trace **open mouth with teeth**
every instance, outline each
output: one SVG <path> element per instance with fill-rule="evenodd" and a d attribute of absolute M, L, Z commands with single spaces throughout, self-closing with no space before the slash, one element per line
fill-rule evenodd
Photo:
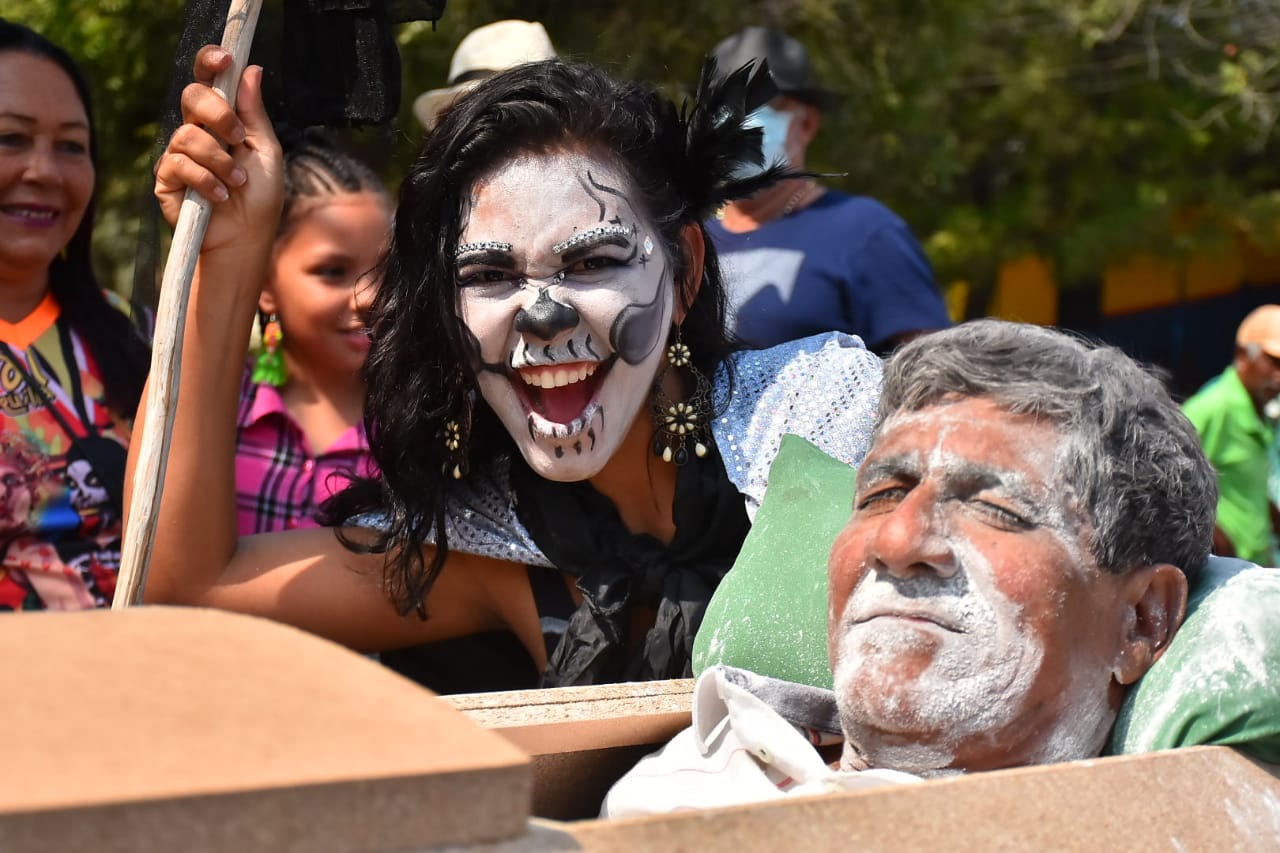
<path fill-rule="evenodd" d="M 0 206 L 0 212 L 10 218 L 32 226 L 47 226 L 53 224 L 58 219 L 58 211 L 53 208 L 41 205 L 12 204 Z"/>
<path fill-rule="evenodd" d="M 560 437 L 581 430 L 589 419 L 582 416 L 592 409 L 601 385 L 611 369 L 614 358 L 603 362 L 581 361 L 553 365 L 524 367 L 516 370 L 512 384 L 530 416 L 530 431 Z"/>

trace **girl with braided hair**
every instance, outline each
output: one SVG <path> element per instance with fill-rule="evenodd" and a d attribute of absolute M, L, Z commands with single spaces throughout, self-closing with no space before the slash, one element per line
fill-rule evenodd
<path fill-rule="evenodd" d="M 355 477 L 373 473 L 362 420 L 365 390 L 362 370 L 369 347 L 366 312 L 375 286 L 374 272 L 389 237 L 392 205 L 383 185 L 368 166 L 339 148 L 319 130 L 279 132 L 283 148 L 284 205 L 273 245 L 268 275 L 258 302 L 263 341 L 261 350 L 244 373 L 237 419 L 236 479 L 238 532 L 242 535 L 317 525 L 318 507 Z"/>
<path fill-rule="evenodd" d="M 193 289 L 178 411 L 147 596 L 150 600 L 196 603 L 267 615 L 366 650 L 402 647 L 497 631 L 513 636 L 532 678 L 548 686 L 688 676 L 692 641 L 710 595 L 737 556 L 783 433 L 798 433 L 853 465 L 865 453 L 879 389 L 880 363 L 855 339 L 833 334 L 758 352 L 738 351 L 725 329 L 724 285 L 702 222 L 718 206 L 787 175 L 780 167 L 742 180 L 743 164 L 761 162 L 759 130 L 743 126 L 747 115 L 772 95 L 768 75 L 741 69 L 718 81 L 709 65 L 694 104 L 679 110 L 646 85 L 618 82 L 593 65 L 550 59 L 494 75 L 454 104 L 431 132 L 401 189 L 392 239 L 372 308 L 366 425 L 379 474 L 344 491 L 326 508 L 336 528 L 235 539 L 226 472 L 235 378 L 217 354 L 244 329 L 257 295 L 250 284 L 270 256 L 262 230 L 280 204 L 279 151 L 260 103 L 260 69 L 246 71 L 234 113 L 202 82 L 184 92 L 185 125 L 176 132 L 157 172 L 157 194 L 171 220 L 187 186 L 216 201 Z M 211 46 L 197 58 L 197 80 L 211 80 L 229 59 Z"/>

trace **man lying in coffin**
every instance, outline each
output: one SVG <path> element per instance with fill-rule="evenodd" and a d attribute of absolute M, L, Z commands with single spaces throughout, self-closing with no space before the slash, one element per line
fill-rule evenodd
<path fill-rule="evenodd" d="M 726 666 L 706 670 L 695 687 L 694 725 L 620 779 L 605 801 L 605 814 L 625 815 L 774 798 L 785 793 L 813 793 L 938 775 L 1088 758 L 1101 753 L 1125 693 L 1163 653 L 1187 612 L 1188 577 L 1209 555 L 1217 494 L 1215 479 L 1192 428 L 1157 378 L 1114 348 L 1091 345 L 1054 330 L 997 321 L 976 321 L 911 342 L 890 359 L 873 444 L 857 474 L 852 516 L 831 549 L 828 571 L 828 644 L 835 691 L 784 682 Z"/>

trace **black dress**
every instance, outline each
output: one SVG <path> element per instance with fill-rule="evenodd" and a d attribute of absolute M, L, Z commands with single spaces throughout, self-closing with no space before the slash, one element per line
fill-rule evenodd
<path fill-rule="evenodd" d="M 382 654 L 388 667 L 440 693 L 475 692 L 690 677 L 693 640 L 712 593 L 735 560 L 750 526 L 743 498 L 726 476 L 721 456 L 714 451 L 679 468 L 673 510 L 676 532 L 667 546 L 652 536 L 628 532 L 612 504 L 587 482 L 561 483 L 539 478 L 520 460 L 513 461 L 511 476 L 518 516 L 541 551 L 559 568 L 529 567 L 528 574 L 547 649 L 548 667 L 540 674 L 520 641 L 510 631 L 494 631 Z M 637 606 L 655 611 L 655 622 L 640 642 L 629 642 L 630 615 Z M 583 600 L 575 606 L 564 576 L 573 577 Z"/>

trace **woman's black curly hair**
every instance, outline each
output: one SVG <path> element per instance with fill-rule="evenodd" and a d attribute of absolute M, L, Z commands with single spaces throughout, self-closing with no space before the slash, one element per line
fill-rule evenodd
<path fill-rule="evenodd" d="M 109 302 L 94 273 L 91 257 L 96 195 L 96 187 L 78 227 L 61 253 L 52 260 L 49 269 L 49 287 L 70 327 L 80 336 L 100 371 L 108 405 L 118 415 L 131 419 L 135 414 L 150 363 L 146 313 L 135 307 L 133 321 Z M 89 154 L 96 171 L 98 165 L 96 133 L 88 84 L 77 64 L 65 50 L 24 25 L 0 18 L 0 53 L 14 51 L 44 59 L 59 67 L 71 81 L 80 99 L 89 123 Z"/>
<path fill-rule="evenodd" d="M 725 201 L 750 194 L 787 174 L 776 165 L 748 180 L 734 177 L 741 165 L 761 162 L 759 130 L 742 127 L 743 118 L 773 94 L 766 69 L 740 69 L 721 81 L 708 62 L 696 105 L 681 111 L 647 85 L 617 81 L 594 65 L 558 60 L 523 65 L 490 78 L 454 105 L 427 138 L 400 191 L 395 227 L 381 286 L 372 306 L 372 347 L 365 371 L 369 390 L 365 417 L 373 457 L 382 473 L 377 480 L 354 484 L 327 506 L 327 520 L 337 524 L 369 510 L 384 513 L 387 524 L 370 549 L 388 553 L 383 582 L 402 613 L 425 612 L 422 604 L 449 551 L 444 522 L 446 502 L 454 485 L 442 436 L 446 422 L 457 418 L 470 397 L 476 404 L 468 444 L 469 458 L 479 466 L 515 449 L 513 441 L 478 394 L 457 305 L 455 258 L 466 195 L 475 180 L 519 154 L 531 151 L 579 151 L 608 160 L 629 179 L 632 200 L 657 228 L 683 298 L 690 261 L 680 234 L 686 226 L 697 227 Z M 725 295 L 715 251 L 705 231 L 702 279 L 681 327 L 697 369 L 710 376 L 736 345 L 726 327 Z M 422 546 L 434 539 L 436 548 L 427 566 Z M 348 548 L 370 550 L 345 538 Z"/>

